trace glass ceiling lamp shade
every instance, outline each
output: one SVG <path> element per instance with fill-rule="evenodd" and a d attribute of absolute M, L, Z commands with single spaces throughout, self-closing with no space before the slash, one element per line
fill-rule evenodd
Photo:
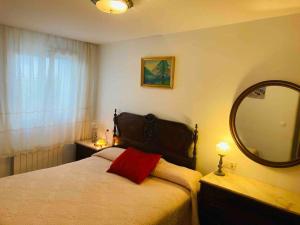
<path fill-rule="evenodd" d="M 129 8 L 133 7 L 133 3 L 132 0 L 92 0 L 92 1 L 96 6 L 101 11 L 106 13 L 117 14 L 125 13 Z"/>

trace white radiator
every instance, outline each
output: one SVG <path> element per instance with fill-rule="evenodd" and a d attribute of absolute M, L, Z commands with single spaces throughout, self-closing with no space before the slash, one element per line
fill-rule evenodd
<path fill-rule="evenodd" d="M 13 161 L 13 174 L 18 174 L 36 170 L 61 165 L 63 160 L 62 159 L 63 149 L 61 145 L 53 147 L 40 149 L 42 148 L 30 151 L 26 151 L 15 153 Z"/>

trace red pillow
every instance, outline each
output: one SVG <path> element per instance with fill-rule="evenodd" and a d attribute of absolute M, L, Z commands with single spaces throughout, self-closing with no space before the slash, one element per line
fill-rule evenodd
<path fill-rule="evenodd" d="M 148 177 L 151 172 L 153 171 L 161 157 L 161 155 L 157 154 L 144 153 L 132 147 L 129 147 L 117 158 L 113 161 L 110 167 L 107 172 L 114 173 L 127 178 L 132 181 L 138 184 L 142 183 L 146 177 Z"/>

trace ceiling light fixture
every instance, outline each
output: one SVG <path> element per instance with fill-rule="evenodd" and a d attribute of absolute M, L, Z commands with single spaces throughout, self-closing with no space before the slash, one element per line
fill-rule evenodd
<path fill-rule="evenodd" d="M 91 0 L 96 6 L 98 9 L 106 13 L 117 14 L 125 13 L 129 8 L 133 7 L 133 3 L 132 0 Z"/>

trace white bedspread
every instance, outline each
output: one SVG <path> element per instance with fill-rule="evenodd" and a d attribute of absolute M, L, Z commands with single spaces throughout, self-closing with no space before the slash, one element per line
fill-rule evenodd
<path fill-rule="evenodd" d="M 22 224 L 29 225 L 45 224 L 66 225 L 87 225 L 91 224 L 110 225 L 178 225 L 191 224 L 191 216 L 192 210 L 191 205 L 191 193 L 187 188 L 156 177 L 148 177 L 140 186 L 122 177 L 110 173 L 106 173 L 111 161 L 98 157 L 94 156 L 83 160 L 48 169 L 41 170 L 0 179 L 0 225 Z"/>

